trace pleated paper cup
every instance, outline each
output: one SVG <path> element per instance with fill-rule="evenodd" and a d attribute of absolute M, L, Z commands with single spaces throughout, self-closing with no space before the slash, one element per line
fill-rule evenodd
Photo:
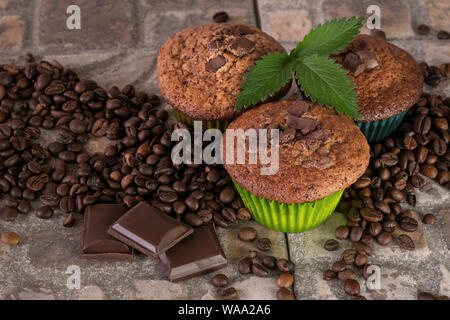
<path fill-rule="evenodd" d="M 225 120 L 199 120 L 193 119 L 189 117 L 183 113 L 174 109 L 173 110 L 174 114 L 177 120 L 180 122 L 187 124 L 188 126 L 193 127 L 194 125 L 194 121 L 202 121 L 202 130 L 205 131 L 205 130 L 213 128 L 221 130 L 223 132 L 225 131 L 229 123 L 229 121 Z"/>
<path fill-rule="evenodd" d="M 313 229 L 324 223 L 334 211 L 342 196 L 344 189 L 338 191 L 322 199 L 310 202 L 302 203 L 286 204 L 255 196 L 237 183 L 233 181 L 246 207 L 250 212 L 255 220 L 262 225 L 270 229 L 281 232 L 290 233 L 297 233 Z"/>
<path fill-rule="evenodd" d="M 356 122 L 356 124 L 361 130 L 366 137 L 369 143 L 373 143 L 378 142 L 391 135 L 399 126 L 403 120 L 407 112 L 407 111 L 387 119 L 374 122 Z"/>

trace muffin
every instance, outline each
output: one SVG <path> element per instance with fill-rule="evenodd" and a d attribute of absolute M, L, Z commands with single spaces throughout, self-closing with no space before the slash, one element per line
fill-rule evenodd
<path fill-rule="evenodd" d="M 159 51 L 157 65 L 158 78 L 160 90 L 166 101 L 173 106 L 175 115 L 179 121 L 192 125 L 194 120 L 203 120 L 203 129 L 214 127 L 224 129 L 230 121 L 243 111 L 235 111 L 236 97 L 240 91 L 240 85 L 245 81 L 243 76 L 254 65 L 256 60 L 272 52 L 285 52 L 284 48 L 270 36 L 255 27 L 243 24 L 222 23 L 196 26 L 184 30 L 169 38 Z M 276 101 L 286 94 L 290 87 L 290 82 L 271 98 Z"/>
<path fill-rule="evenodd" d="M 248 111 L 229 124 L 222 146 L 226 146 L 227 140 L 231 138 L 229 129 L 279 129 L 279 171 L 272 175 L 262 175 L 261 170 L 264 166 L 258 158 L 257 164 L 249 164 L 249 153 L 247 148 L 245 164 L 229 163 L 224 159 L 224 167 L 231 177 L 246 206 L 256 221 L 270 229 L 291 233 L 309 230 L 322 224 L 333 212 L 340 199 L 344 189 L 356 181 L 366 170 L 370 157 L 368 144 L 364 136 L 351 119 L 344 115 L 340 115 L 334 110 L 312 102 L 295 99 L 291 99 L 264 104 Z M 237 148 L 235 145 L 234 156 L 236 161 Z M 224 147 L 224 158 L 227 151 Z"/>
<path fill-rule="evenodd" d="M 333 57 L 347 69 L 356 87 L 360 117 L 356 123 L 370 142 L 380 141 L 394 132 L 405 116 L 408 109 L 418 101 L 422 92 L 423 78 L 420 68 L 411 55 L 394 45 L 389 43 L 378 37 L 367 35 L 358 35 L 345 49 Z"/>

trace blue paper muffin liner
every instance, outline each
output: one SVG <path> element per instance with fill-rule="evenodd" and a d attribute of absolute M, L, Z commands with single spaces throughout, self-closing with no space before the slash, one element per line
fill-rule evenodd
<path fill-rule="evenodd" d="M 201 120 L 202 122 L 202 130 L 205 131 L 205 130 L 213 128 L 221 130 L 223 132 L 225 131 L 229 123 L 229 121 L 225 120 Z M 174 109 L 173 110 L 174 114 L 176 118 L 178 121 L 186 124 L 192 127 L 194 126 L 194 121 L 201 121 L 199 120 L 193 119 L 189 117 L 183 113 Z"/>
<path fill-rule="evenodd" d="M 322 199 L 310 202 L 302 203 L 286 204 L 255 196 L 234 181 L 233 181 L 246 207 L 250 212 L 256 221 L 267 228 L 280 232 L 291 233 L 297 233 L 313 229 L 325 222 L 334 211 L 342 196 L 344 189 L 336 192 Z"/>
<path fill-rule="evenodd" d="M 374 122 L 355 122 L 360 129 L 366 137 L 369 143 L 378 142 L 391 135 L 396 130 L 403 120 L 407 112 L 407 111 L 387 119 Z"/>

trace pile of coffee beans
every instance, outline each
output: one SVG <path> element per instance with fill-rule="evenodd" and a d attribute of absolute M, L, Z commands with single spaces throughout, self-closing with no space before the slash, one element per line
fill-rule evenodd
<path fill-rule="evenodd" d="M 114 85 L 107 91 L 92 80 L 80 79 L 74 71 L 63 67 L 56 61 L 43 61 L 37 62 L 28 54 L 26 66 L 0 65 L 0 189 L 6 208 L 2 213 L 4 219 L 10 221 L 15 219 L 19 213 L 28 213 L 31 209 L 31 201 L 38 199 L 41 205 L 35 211 L 36 216 L 43 219 L 51 218 L 56 208 L 67 214 L 63 226 L 70 227 L 75 223 L 74 213 L 82 213 L 87 205 L 98 203 L 123 203 L 130 207 L 142 200 L 146 200 L 163 211 L 194 227 L 213 221 L 217 225 L 224 227 L 237 220 L 250 220 L 250 214 L 235 190 L 231 180 L 222 166 L 196 165 L 174 165 L 171 160 L 171 151 L 174 144 L 171 140 L 172 130 L 179 128 L 189 129 L 180 123 L 168 128 L 168 113 L 159 107 L 160 99 L 135 90 L 134 86 L 128 85 L 121 89 Z M 102 151 L 91 154 L 84 148 L 90 139 L 103 139 L 108 146 Z M 42 130 L 57 130 L 57 139 L 46 146 L 39 144 Z"/>
<path fill-rule="evenodd" d="M 272 256 L 264 254 L 272 248 L 272 242 L 267 238 L 258 238 L 256 229 L 250 227 L 243 227 L 238 233 L 238 239 L 245 242 L 254 242 L 257 250 L 251 250 L 246 253 L 244 257 L 239 261 L 237 266 L 239 273 L 244 275 L 251 274 L 261 277 L 267 277 L 273 275 L 277 276 L 276 283 L 279 288 L 277 292 L 277 298 L 280 300 L 294 300 L 294 296 L 291 290 L 294 282 L 293 272 L 295 267 L 294 263 L 288 260 L 282 258 L 278 259 Z"/>
<path fill-rule="evenodd" d="M 420 223 L 416 218 L 417 214 L 411 210 L 404 210 L 401 203 L 406 203 L 413 207 L 417 204 L 414 189 L 424 186 L 426 177 L 435 180 L 444 187 L 450 188 L 449 163 L 450 159 L 448 118 L 450 114 L 450 99 L 437 95 L 423 94 L 418 103 L 408 111 L 404 121 L 393 136 L 371 146 L 371 157 L 369 166 L 364 175 L 350 187 L 346 189 L 336 211 L 344 213 L 348 223 L 335 229 L 335 238 L 339 240 L 351 240 L 354 248 L 343 251 L 339 260 L 333 264 L 330 270 L 326 270 L 323 274 L 325 281 L 337 278 L 343 282 L 344 291 L 357 299 L 363 299 L 359 294 L 359 285 L 355 278 L 358 270 L 367 281 L 368 258 L 374 254 L 370 246 L 374 241 L 383 246 L 389 245 L 394 241 L 400 247 L 406 250 L 415 250 L 415 243 L 407 233 L 416 231 Z M 339 242 L 334 239 L 329 239 L 324 244 L 324 248 L 330 252 L 339 249 Z M 427 213 L 422 218 L 424 224 L 433 224 L 437 218 L 431 213 Z M 396 237 L 392 233 L 397 230 L 404 232 Z"/>
<path fill-rule="evenodd" d="M 424 78 L 425 83 L 433 87 L 439 85 L 442 79 L 445 79 L 450 77 L 450 63 L 444 63 L 439 66 L 430 66 L 425 62 L 423 62 L 419 64 Z"/>

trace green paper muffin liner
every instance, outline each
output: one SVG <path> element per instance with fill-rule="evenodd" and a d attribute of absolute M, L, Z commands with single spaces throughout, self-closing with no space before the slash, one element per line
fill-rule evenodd
<path fill-rule="evenodd" d="M 256 221 L 267 228 L 281 232 L 290 233 L 295 233 L 310 230 L 317 227 L 326 221 L 334 211 L 342 196 L 344 189 L 338 191 L 333 194 L 322 199 L 310 202 L 295 204 L 286 204 L 255 196 L 243 188 L 237 183 L 233 181 L 246 207 L 250 212 Z"/>
<path fill-rule="evenodd" d="M 356 125 L 359 127 L 370 143 L 378 142 L 389 136 L 396 130 L 403 120 L 407 112 L 406 110 L 405 112 L 387 119 L 374 122 L 370 122 L 366 123 L 362 122 L 356 122 Z"/>
<path fill-rule="evenodd" d="M 218 129 L 224 132 L 230 122 L 227 120 L 201 120 L 202 122 L 202 130 L 205 131 L 208 129 L 213 128 Z M 196 120 L 189 117 L 183 113 L 174 109 L 173 110 L 174 114 L 176 118 L 179 122 L 182 122 L 192 127 L 194 126 L 194 121 L 198 121 L 200 120 Z"/>

